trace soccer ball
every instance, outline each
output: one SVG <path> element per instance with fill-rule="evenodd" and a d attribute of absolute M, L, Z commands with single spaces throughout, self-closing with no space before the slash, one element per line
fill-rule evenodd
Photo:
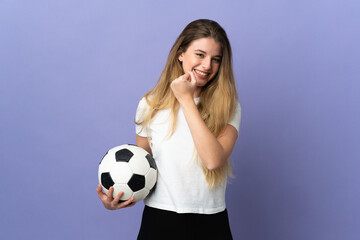
<path fill-rule="evenodd" d="M 104 193 L 107 194 L 112 185 L 114 188 L 113 197 L 115 198 L 120 191 L 125 192 L 120 199 L 120 201 L 125 201 L 132 197 L 134 197 L 135 202 L 142 200 L 153 190 L 157 179 L 157 169 L 155 161 L 149 153 L 143 149 L 135 145 L 126 144 L 124 145 L 118 146 L 111 149 L 105 154 L 99 165 L 98 177 Z"/>

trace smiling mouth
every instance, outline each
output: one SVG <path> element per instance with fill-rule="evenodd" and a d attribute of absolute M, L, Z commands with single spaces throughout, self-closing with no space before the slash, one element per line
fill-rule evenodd
<path fill-rule="evenodd" d="M 194 69 L 195 72 L 201 76 L 205 77 L 209 75 L 211 73 L 204 72 Z"/>

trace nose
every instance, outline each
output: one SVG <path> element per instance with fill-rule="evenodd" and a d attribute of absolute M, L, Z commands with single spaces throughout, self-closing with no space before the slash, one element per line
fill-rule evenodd
<path fill-rule="evenodd" d="M 202 66 L 203 70 L 210 70 L 211 68 L 211 58 L 204 58 L 202 62 Z"/>

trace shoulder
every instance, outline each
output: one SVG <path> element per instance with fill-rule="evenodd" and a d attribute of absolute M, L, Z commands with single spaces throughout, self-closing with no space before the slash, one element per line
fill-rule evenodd
<path fill-rule="evenodd" d="M 241 119 L 241 106 L 239 102 L 237 100 L 235 109 L 234 114 L 231 121 L 230 120 L 229 124 L 235 127 L 237 131 L 238 132 L 239 132 Z"/>
<path fill-rule="evenodd" d="M 149 109 L 149 105 L 145 97 L 142 97 L 139 102 L 136 110 L 136 121 L 139 121 L 144 118 L 142 117 L 147 113 Z"/>
<path fill-rule="evenodd" d="M 147 97 L 142 97 L 139 101 L 139 105 L 148 105 L 146 98 Z"/>
<path fill-rule="evenodd" d="M 242 110 L 241 105 L 239 102 L 239 101 L 236 102 L 235 114 L 241 114 L 241 108 Z"/>
<path fill-rule="evenodd" d="M 149 104 L 145 96 L 141 98 L 138 104 L 138 110 L 141 109 L 145 109 L 149 108 Z"/>

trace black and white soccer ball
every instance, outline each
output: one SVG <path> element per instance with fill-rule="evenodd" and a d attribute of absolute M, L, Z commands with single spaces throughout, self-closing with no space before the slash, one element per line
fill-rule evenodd
<path fill-rule="evenodd" d="M 142 200 L 153 190 L 157 180 L 157 169 L 155 161 L 149 153 L 142 148 L 135 145 L 126 144 L 112 148 L 108 151 L 101 161 L 99 165 L 98 177 L 104 193 L 107 194 L 112 185 L 114 188 L 113 197 L 115 198 L 120 191 L 124 192 L 120 200 L 125 201 L 132 197 L 134 197 L 135 202 Z"/>

